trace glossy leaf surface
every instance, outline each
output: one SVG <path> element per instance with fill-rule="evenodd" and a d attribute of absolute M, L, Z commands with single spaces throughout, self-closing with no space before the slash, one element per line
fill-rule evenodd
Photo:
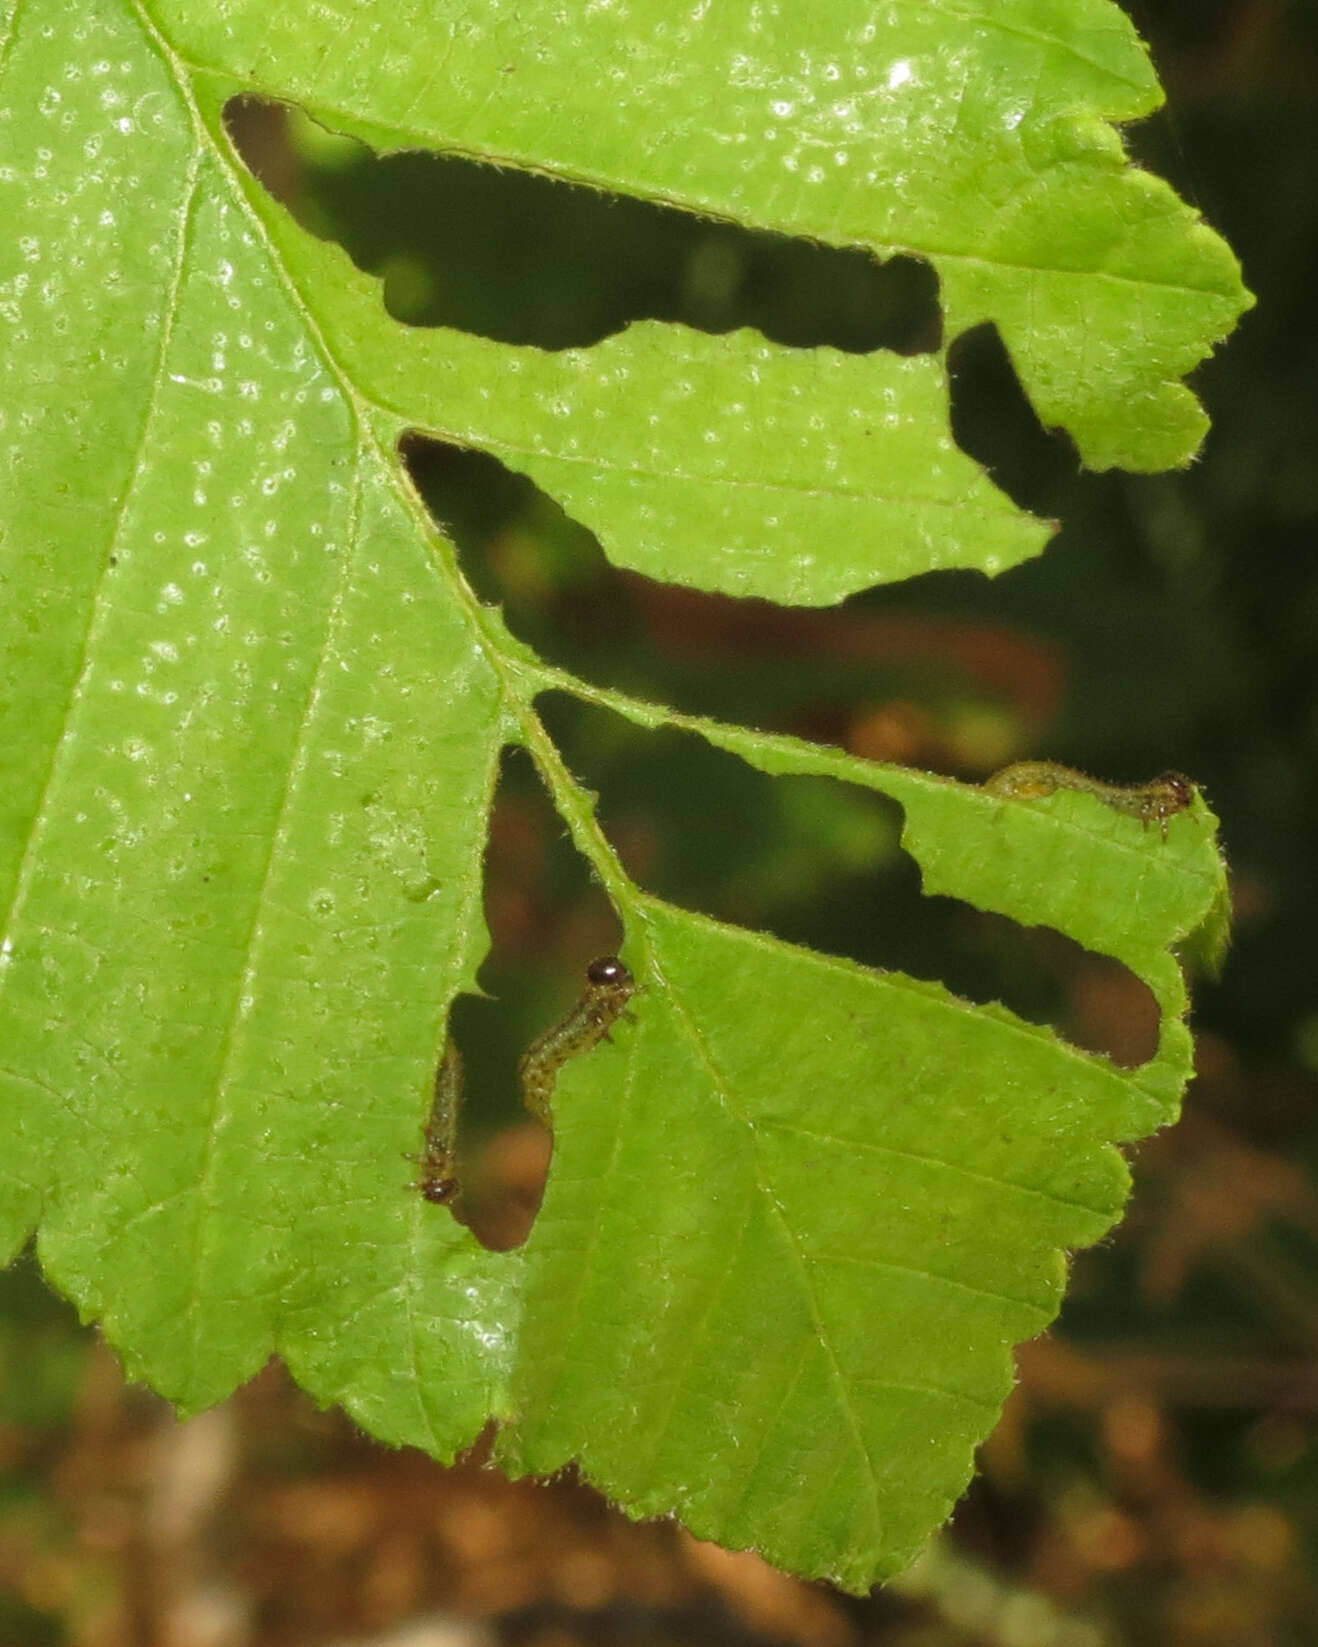
<path fill-rule="evenodd" d="M 341 251 L 305 236 L 240 165 L 221 121 L 230 95 L 258 89 L 380 145 L 448 147 L 799 234 L 930 256 L 942 277 L 948 334 L 996 318 L 1045 421 L 1065 421 L 1089 462 L 1154 467 L 1190 456 L 1201 419 L 1178 379 L 1244 304 L 1230 254 L 1155 181 L 1126 169 L 1108 121 L 1150 108 L 1156 90 L 1130 29 L 1108 5 L 1017 0 L 984 21 L 951 6 L 599 9 L 567 28 L 550 8 L 38 3 L 9 9 L 0 39 L 4 328 L 0 865 L 0 1239 L 12 1252 L 36 1229 L 44 1266 L 141 1376 L 191 1411 L 220 1398 L 278 1351 L 317 1398 L 342 1402 L 372 1434 L 450 1457 L 496 1415 L 510 1465 L 546 1471 L 575 1456 L 621 1502 L 857 1588 L 900 1568 L 953 1504 L 1010 1381 L 1010 1345 L 1044 1327 L 1060 1301 L 1066 1251 L 1097 1238 L 1120 1212 L 1127 1175 L 1113 1144 L 1169 1121 L 1190 1064 L 1183 984 L 1171 951 L 1219 901 L 1223 876 L 1202 802 L 1160 836 L 1080 795 L 1034 805 L 732 727 L 693 728 L 766 771 L 825 773 L 896 797 L 928 889 L 1064 932 L 1145 978 L 1164 1013 L 1159 1056 L 1127 1073 L 995 1008 L 709 922 L 646 896 L 624 874 L 535 710 L 537 694 L 558 686 L 651 726 L 679 718 L 574 681 L 533 658 L 472 595 L 401 471 L 396 439 L 416 427 L 495 452 L 589 524 L 618 561 L 679 582 L 812 604 L 941 564 L 995 570 L 1038 550 L 1045 536 L 950 441 L 943 357 L 846 356 L 648 325 L 561 355 L 398 326 Z M 558 1148 L 545 1205 L 525 1249 L 495 1256 L 402 1184 L 453 1001 L 485 956 L 480 860 L 501 748 L 524 743 L 617 908 L 644 996 L 615 1043 L 566 1068 L 557 1094 Z"/>

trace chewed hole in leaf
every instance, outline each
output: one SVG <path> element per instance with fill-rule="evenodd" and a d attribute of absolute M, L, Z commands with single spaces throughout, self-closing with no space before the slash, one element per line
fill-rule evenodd
<path fill-rule="evenodd" d="M 992 619 L 922 608 L 915 579 L 880 605 L 881 591 L 826 611 L 679 587 L 612 566 L 592 534 L 530 480 L 488 454 L 411 433 L 401 444 L 401 456 L 424 502 L 457 549 L 464 576 L 482 601 L 501 606 L 511 631 L 542 655 L 588 681 L 626 689 L 686 712 L 739 722 L 752 715 L 759 727 L 837 744 L 870 758 L 892 759 L 946 771 L 986 774 L 1038 738 L 1040 728 L 1056 711 L 1063 686 L 1060 650 L 1028 631 Z M 970 574 L 927 574 L 957 589 Z"/>
<path fill-rule="evenodd" d="M 1060 493 L 1079 475 L 1080 463 L 1073 443 L 1063 429 L 1045 429 L 1024 391 L 996 325 L 987 322 L 957 336 L 948 347 L 948 360 L 952 433 L 960 449 L 983 465 L 993 480 L 1019 506 L 1041 516 L 1061 514 Z"/>
<path fill-rule="evenodd" d="M 394 317 L 411 325 L 457 327 L 495 340 L 553 350 L 595 344 L 634 321 L 655 318 L 714 333 L 752 326 L 777 343 L 798 347 L 826 345 L 858 354 L 881 348 L 907 354 L 936 350 L 942 334 L 936 275 L 925 261 L 901 255 L 881 264 L 863 249 L 832 247 L 707 219 L 674 208 L 449 154 L 409 152 L 379 155 L 354 138 L 328 132 L 299 111 L 271 101 L 238 97 L 225 110 L 233 140 L 250 169 L 311 233 L 340 242 L 359 267 L 383 280 L 385 305 Z"/>
<path fill-rule="evenodd" d="M 1050 1024 L 1072 1044 L 1130 1068 L 1146 1062 L 1156 1051 L 1160 1015 L 1149 988 L 1124 966 L 1046 928 L 1026 928 L 953 898 L 922 894 L 918 867 L 899 844 L 901 813 L 895 802 L 830 778 L 766 776 L 693 735 L 669 728 L 648 733 L 567 696 L 552 695 L 539 700 L 545 720 L 571 766 L 599 793 L 599 817 L 632 877 L 647 890 L 675 904 L 818 951 L 848 957 L 870 967 L 943 983 L 953 994 L 977 1004 L 999 1002 L 1028 1022 Z"/>
<path fill-rule="evenodd" d="M 462 1052 L 464 1087 L 459 1124 L 461 1198 L 458 1214 L 484 1246 L 501 1252 L 524 1242 L 540 1205 L 551 1155 L 551 1134 L 525 1110 L 519 1090 L 518 1060 L 536 1035 L 560 1018 L 580 992 L 587 962 L 619 948 L 623 937 L 604 896 L 572 846 L 524 751 L 510 748 L 503 755 L 486 851 L 484 901 L 491 949 L 478 973 L 484 996 L 460 995 L 450 1011 L 449 1032 Z"/>

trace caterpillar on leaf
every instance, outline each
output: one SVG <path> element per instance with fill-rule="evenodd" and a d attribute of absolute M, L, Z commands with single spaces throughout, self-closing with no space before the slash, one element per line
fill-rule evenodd
<path fill-rule="evenodd" d="M 1049 796 L 1062 788 L 1092 795 L 1114 810 L 1139 819 L 1146 830 L 1151 822 L 1157 822 L 1165 841 L 1170 818 L 1191 806 L 1197 793 L 1193 781 L 1176 771 L 1166 771 L 1143 785 L 1121 785 L 1106 783 L 1059 764 L 1045 761 L 1023 761 L 1009 765 L 987 779 L 983 787 L 992 793 L 1016 799 L 1031 799 Z"/>
<path fill-rule="evenodd" d="M 624 1013 L 637 985 L 629 969 L 615 956 L 602 956 L 588 965 L 584 993 L 566 1016 L 534 1039 L 518 1063 L 518 1074 L 522 1101 L 529 1114 L 552 1126 L 551 1099 L 560 1068 L 571 1057 L 589 1050 L 608 1037 L 611 1026 Z M 424 1129 L 424 1153 L 411 1157 L 423 1170 L 414 1185 L 427 1201 L 456 1209 L 461 1199 L 461 1185 L 457 1175 L 456 1137 L 464 1087 L 463 1063 L 453 1039 L 448 1039 L 436 1075 L 432 1107 Z"/>
<path fill-rule="evenodd" d="M 424 1129 L 424 1150 L 421 1155 L 410 1157 L 422 1167 L 422 1176 L 412 1187 L 419 1189 L 428 1202 L 455 1206 L 460 1198 L 461 1186 L 456 1174 L 456 1135 L 464 1083 L 463 1064 L 458 1048 L 450 1037 L 446 1042 L 442 1058 L 436 1075 L 432 1108 Z"/>
<path fill-rule="evenodd" d="M 518 1071 L 523 1104 L 531 1114 L 551 1125 L 550 1103 L 560 1068 L 568 1059 L 589 1050 L 608 1036 L 610 1028 L 624 1012 L 637 986 L 629 969 L 615 956 L 603 956 L 588 966 L 586 989 L 576 1004 L 561 1021 L 534 1039 L 519 1062 Z"/>

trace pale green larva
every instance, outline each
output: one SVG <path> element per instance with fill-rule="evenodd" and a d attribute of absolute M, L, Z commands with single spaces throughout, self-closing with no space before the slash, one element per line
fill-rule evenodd
<path fill-rule="evenodd" d="M 1049 796 L 1061 788 L 1091 794 L 1116 811 L 1138 818 L 1146 829 L 1151 822 L 1157 822 L 1165 840 L 1169 818 L 1192 805 L 1196 791 L 1192 781 L 1180 773 L 1168 771 L 1142 785 L 1118 785 L 1106 783 L 1056 763 L 1041 761 L 1024 761 L 1007 766 L 985 781 L 984 788 L 994 793 L 1017 799 L 1030 799 Z"/>
<path fill-rule="evenodd" d="M 624 1011 L 637 986 L 629 969 L 615 956 L 603 956 L 592 962 L 587 970 L 586 990 L 571 1011 L 557 1024 L 542 1033 L 531 1044 L 519 1062 L 519 1078 L 523 1102 L 528 1112 L 550 1125 L 551 1121 L 550 1103 L 560 1068 L 569 1059 L 592 1048 L 608 1035 L 609 1029 Z"/>
<path fill-rule="evenodd" d="M 568 1059 L 590 1049 L 606 1037 L 637 988 L 631 972 L 616 956 L 601 956 L 587 967 L 585 992 L 569 1013 L 560 1022 L 536 1037 L 518 1063 L 521 1097 L 527 1110 L 547 1125 L 552 1125 L 550 1103 L 560 1068 Z M 414 1158 L 423 1170 L 415 1185 L 427 1201 L 456 1208 L 462 1194 L 457 1172 L 456 1136 L 463 1097 L 464 1075 L 461 1055 L 451 1038 L 446 1043 L 436 1076 L 432 1108 L 424 1129 L 424 1152 Z"/>
<path fill-rule="evenodd" d="M 414 1158 L 422 1167 L 422 1176 L 413 1187 L 420 1189 L 425 1199 L 436 1204 L 455 1204 L 460 1195 L 460 1185 L 456 1173 L 456 1136 L 463 1091 L 463 1064 L 457 1047 L 450 1038 L 446 1043 L 435 1081 L 432 1108 L 424 1130 L 424 1152 Z"/>

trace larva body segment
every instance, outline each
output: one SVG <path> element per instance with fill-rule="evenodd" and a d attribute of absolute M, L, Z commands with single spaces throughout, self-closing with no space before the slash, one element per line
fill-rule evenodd
<path fill-rule="evenodd" d="M 624 1011 L 637 986 L 629 969 L 616 956 L 603 956 L 589 964 L 585 991 L 570 1012 L 557 1024 L 538 1035 L 521 1058 L 518 1069 L 522 1099 L 527 1110 L 548 1125 L 552 1124 L 550 1105 L 559 1070 L 568 1059 L 590 1050 L 606 1037 L 610 1029 Z"/>
<path fill-rule="evenodd" d="M 1057 763 L 1038 761 L 1024 761 L 1007 766 L 985 781 L 984 788 L 993 793 L 1017 799 L 1030 799 L 1048 796 L 1062 788 L 1093 795 L 1118 812 L 1138 818 L 1146 830 L 1151 822 L 1159 823 L 1162 836 L 1166 840 L 1168 819 L 1192 805 L 1196 792 L 1194 783 L 1182 774 L 1168 770 L 1143 785 L 1118 785 L 1106 783 Z"/>

